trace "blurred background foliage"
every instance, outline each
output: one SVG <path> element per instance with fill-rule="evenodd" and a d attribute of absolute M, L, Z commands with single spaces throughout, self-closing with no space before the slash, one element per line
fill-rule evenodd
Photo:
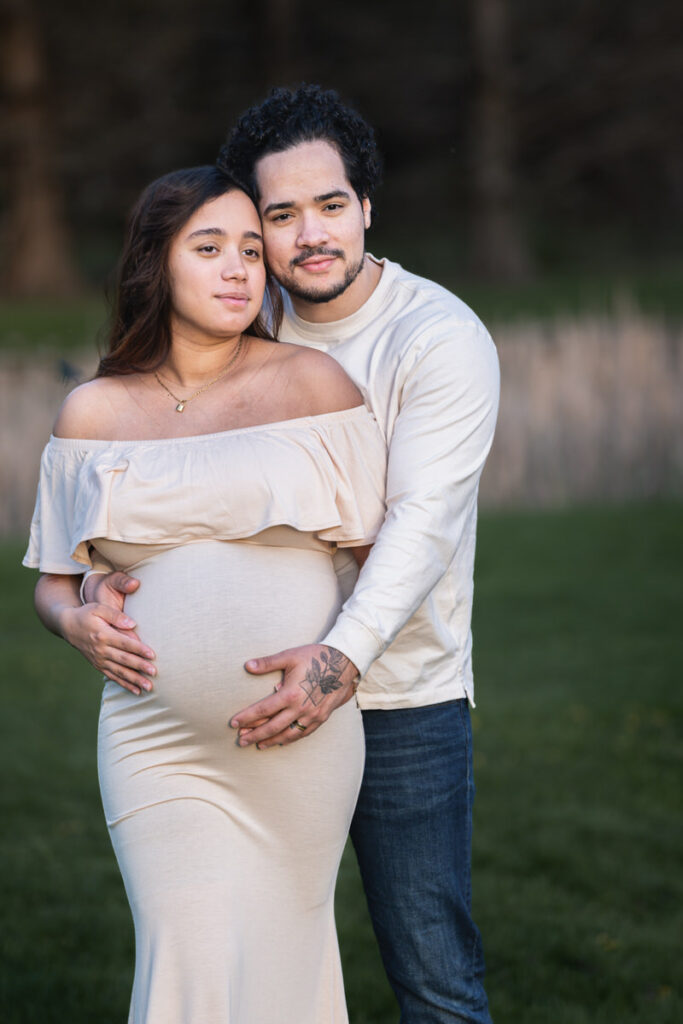
<path fill-rule="evenodd" d="M 128 911 L 99 808 L 94 751 L 98 695 L 89 666 L 39 628 L 29 605 L 33 578 L 18 566 L 33 504 L 40 453 L 60 401 L 75 382 L 93 372 L 104 313 L 102 290 L 119 248 L 126 211 L 146 182 L 174 167 L 211 162 L 236 116 L 275 85 L 314 81 L 337 89 L 375 125 L 386 168 L 368 248 L 446 285 L 468 300 L 491 328 L 501 357 L 503 390 L 497 438 L 482 481 L 475 612 L 477 807 L 474 837 L 474 894 L 488 957 L 488 982 L 496 1024 L 672 1024 L 680 1019 L 680 772 L 683 720 L 679 685 L 683 467 L 683 5 L 672 0 L 515 0 L 371 0 L 321 4 L 306 0 L 128 0 L 94 6 L 80 0 L 0 0 L 0 540 L 3 739 L 0 748 L 4 785 L 0 868 L 3 908 L 0 1016 L 10 1024 L 124 1020 L 133 963 Z M 338 891 L 339 926 L 353 1024 L 391 1024 L 397 1013 L 380 968 L 352 857 L 345 856 Z"/>
<path fill-rule="evenodd" d="M 213 160 L 226 131 L 243 108 L 262 97 L 272 85 L 314 81 L 336 88 L 375 125 L 386 164 L 386 181 L 379 198 L 377 230 L 370 243 L 439 278 L 519 282 L 558 272 L 633 272 L 680 259 L 683 218 L 683 40 L 683 8 L 670 0 L 577 0 L 571 5 L 528 0 L 434 0 L 418 6 L 402 0 L 321 4 L 305 0 L 126 0 L 95 6 L 76 0 L 1 0 L 3 142 L 2 147 L 2 263 L 5 292 L 56 295 L 101 283 L 117 250 L 124 214 L 143 185 L 168 169 Z"/>
<path fill-rule="evenodd" d="M 386 164 L 367 247 L 449 287 L 472 305 L 493 332 L 504 368 L 499 434 L 481 487 L 484 504 L 520 505 L 677 496 L 683 493 L 683 150 L 683 6 L 667 0 L 577 0 L 569 6 L 534 0 L 348 1 L 343 5 L 296 0 L 129 0 L 94 7 L 79 0 L 0 0 L 0 101 L 5 129 L 0 144 L 0 436 L 0 535 L 25 531 L 30 516 L 38 457 L 56 409 L 67 390 L 93 371 L 105 316 L 102 287 L 111 279 L 127 211 L 144 184 L 172 168 L 212 161 L 237 115 L 275 85 L 314 81 L 336 89 L 374 124 Z"/>

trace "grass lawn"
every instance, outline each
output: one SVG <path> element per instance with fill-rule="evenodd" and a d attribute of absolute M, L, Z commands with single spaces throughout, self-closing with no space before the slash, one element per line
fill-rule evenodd
<path fill-rule="evenodd" d="M 97 348 L 107 315 L 104 299 L 94 295 L 90 298 L 74 300 L 0 300 L 0 350 L 15 353 L 47 353 L 61 356 Z"/>
<path fill-rule="evenodd" d="M 422 251 L 412 243 L 404 259 L 402 244 L 389 240 L 385 250 L 415 273 L 428 276 L 435 263 L 443 269 L 437 280 L 467 301 L 488 326 L 518 320 L 550 319 L 559 315 L 579 316 L 590 313 L 610 315 L 619 310 L 634 308 L 650 314 L 679 320 L 683 314 L 683 265 L 676 263 L 637 271 L 590 273 L 583 271 L 544 274 L 524 285 L 517 283 L 513 286 L 484 284 L 461 278 L 454 267 L 448 245 L 436 251 L 431 244 Z M 96 289 L 89 297 L 73 300 L 0 300 L 0 352 L 21 352 L 68 357 L 88 350 L 101 351 L 105 348 L 107 307 Z"/>
<path fill-rule="evenodd" d="M 683 927 L 683 874 L 681 870 L 681 724 L 679 597 L 683 564 L 683 506 L 483 515 L 480 528 L 475 620 L 477 794 L 474 853 L 474 902 L 487 953 L 489 991 L 495 1024 L 671 1024 L 683 1019 L 679 945 Z M 4 1024 L 103 1024 L 125 1021 L 133 955 L 128 909 L 100 811 L 95 768 L 95 734 L 99 695 L 92 671 L 67 647 L 40 629 L 29 608 L 33 574 L 19 567 L 21 545 L 0 546 L 4 585 L 0 595 L 3 674 L 1 768 L 4 782 L 0 847 L 3 921 L 0 1017 Z M 398 1014 L 379 967 L 351 852 L 346 851 L 338 891 L 338 916 L 352 1024 L 395 1024 Z"/>

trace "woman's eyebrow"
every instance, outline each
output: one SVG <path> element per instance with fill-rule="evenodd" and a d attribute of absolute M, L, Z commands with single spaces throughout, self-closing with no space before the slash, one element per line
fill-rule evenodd
<path fill-rule="evenodd" d="M 212 236 L 227 237 L 226 233 L 223 229 L 217 228 L 203 228 L 196 230 L 187 236 L 187 240 L 204 236 Z M 256 240 L 262 242 L 262 236 L 257 232 L 249 230 L 244 232 L 242 237 Z"/>
<path fill-rule="evenodd" d="M 214 227 L 212 228 L 205 228 L 196 230 L 186 237 L 190 239 L 200 236 L 209 235 L 215 235 L 225 237 L 226 232 L 222 229 Z"/>

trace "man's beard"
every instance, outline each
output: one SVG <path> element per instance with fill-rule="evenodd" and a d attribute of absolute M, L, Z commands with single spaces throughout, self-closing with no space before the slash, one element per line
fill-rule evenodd
<path fill-rule="evenodd" d="M 274 274 L 278 282 L 291 296 L 310 303 L 320 304 L 330 302 L 343 294 L 359 275 L 364 267 L 365 254 L 364 252 L 357 264 L 347 266 L 344 278 L 339 282 L 331 286 L 326 290 L 316 290 L 308 289 L 299 285 L 294 278 L 293 274 L 285 276 Z M 290 262 L 290 266 L 295 267 L 314 256 L 322 256 L 329 255 L 344 258 L 344 251 L 320 247 L 301 254 Z"/>

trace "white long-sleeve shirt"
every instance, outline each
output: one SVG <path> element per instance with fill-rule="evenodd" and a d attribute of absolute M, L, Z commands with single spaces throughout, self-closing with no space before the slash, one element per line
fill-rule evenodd
<path fill-rule="evenodd" d="M 310 323 L 297 316 L 287 295 L 281 340 L 322 349 L 337 359 L 365 396 L 385 434 L 389 448 L 386 520 L 350 596 L 324 642 L 338 649 L 354 662 L 362 676 L 357 698 L 363 709 L 418 707 L 467 696 L 473 702 L 471 621 L 478 482 L 493 439 L 499 396 L 499 370 L 494 344 L 482 323 L 464 303 L 439 285 L 407 272 L 397 264 L 382 259 L 382 275 L 375 290 L 361 308 L 347 318 L 328 323 Z M 349 572 L 348 564 L 339 566 L 340 573 Z"/>

